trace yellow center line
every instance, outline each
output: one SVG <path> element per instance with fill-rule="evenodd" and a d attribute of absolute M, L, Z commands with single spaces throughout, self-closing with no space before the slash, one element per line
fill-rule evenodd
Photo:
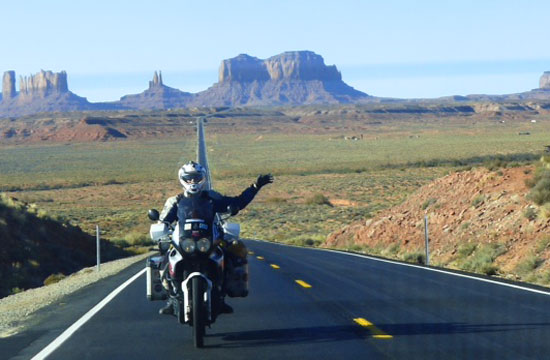
<path fill-rule="evenodd" d="M 354 321 L 361 326 L 367 329 L 371 332 L 373 338 L 382 339 L 391 339 L 394 337 L 385 333 L 374 325 L 374 324 L 363 318 L 355 318 Z"/>
<path fill-rule="evenodd" d="M 295 280 L 295 282 L 299 284 L 301 286 L 305 288 L 309 288 L 313 287 L 309 284 L 302 280 Z"/>
<path fill-rule="evenodd" d="M 252 251 L 248 251 L 249 256 L 250 255 L 254 255 L 254 252 Z"/>
<path fill-rule="evenodd" d="M 275 264 L 270 264 L 271 267 L 275 269 L 280 269 L 280 266 L 279 266 Z"/>
<path fill-rule="evenodd" d="M 264 260 L 264 257 L 261 256 L 257 256 L 257 259 L 260 260 Z"/>

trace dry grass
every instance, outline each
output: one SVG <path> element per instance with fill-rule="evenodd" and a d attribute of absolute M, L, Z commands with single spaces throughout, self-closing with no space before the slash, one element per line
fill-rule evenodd
<path fill-rule="evenodd" d="M 243 236 L 290 242 L 307 233 L 315 240 L 354 221 L 370 217 L 382 209 L 399 203 L 420 186 L 461 166 L 479 165 L 497 155 L 510 160 L 523 159 L 547 143 L 542 123 L 540 132 L 532 131 L 531 137 L 518 137 L 517 131 L 528 125 L 495 125 L 489 122 L 472 126 L 463 119 L 443 125 L 437 120 L 431 123 L 414 121 L 389 123 L 382 125 L 361 125 L 363 130 L 370 131 L 363 141 L 345 141 L 342 136 L 335 136 L 336 126 L 326 133 L 314 134 L 293 134 L 266 126 L 249 123 L 240 133 L 233 130 L 231 136 L 224 136 L 223 123 L 242 120 L 232 119 L 214 119 L 207 127 L 207 141 L 215 188 L 225 194 L 236 195 L 252 182 L 259 173 L 273 172 L 277 182 L 264 188 L 253 203 L 234 220 L 242 223 Z M 99 224 L 105 238 L 130 244 L 129 234 L 147 234 L 149 223 L 145 213 L 150 207 L 161 209 L 166 198 L 181 191 L 175 175 L 180 164 L 195 157 L 195 138 L 192 134 L 179 140 L 174 139 L 80 144 L 16 146 L 0 147 L 0 189 L 22 190 L 12 194 L 26 201 L 32 202 L 52 216 L 66 219 L 91 234 Z M 336 206 L 312 206 L 306 202 L 318 193 Z"/>

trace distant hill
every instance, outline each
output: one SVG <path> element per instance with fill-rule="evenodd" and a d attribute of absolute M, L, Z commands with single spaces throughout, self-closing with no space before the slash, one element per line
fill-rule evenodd
<path fill-rule="evenodd" d="M 163 84 L 162 74 L 155 71 L 153 80 L 149 82 L 149 88 L 140 94 L 130 95 L 123 96 L 118 103 L 122 108 L 142 110 L 170 109 L 173 108 L 183 108 L 187 107 L 193 97 L 191 93 L 184 92 L 174 88 L 169 87 Z"/>
<path fill-rule="evenodd" d="M 69 91 L 66 72 L 43 71 L 28 77 L 20 77 L 18 92 L 14 71 L 5 71 L 3 78 L 0 99 L 0 117 L 18 117 L 40 113 L 51 112 L 141 110 L 163 110 L 210 107 L 273 106 L 292 106 L 384 103 L 400 103 L 413 106 L 419 102 L 437 106 L 451 102 L 465 102 L 472 103 L 483 102 L 502 103 L 531 101 L 540 102 L 550 102 L 550 72 L 544 72 L 540 79 L 539 88 L 516 94 L 493 95 L 479 94 L 445 97 L 433 99 L 404 99 L 375 97 L 357 90 L 345 83 L 340 72 L 335 65 L 325 65 L 323 57 L 311 51 L 289 51 L 263 60 L 246 54 L 242 54 L 222 61 L 219 70 L 218 82 L 207 89 L 197 93 L 190 93 L 164 85 L 161 72 L 156 72 L 148 88 L 141 93 L 122 96 L 120 101 L 91 103 L 86 99 Z"/>
<path fill-rule="evenodd" d="M 9 198 L 2 194 L 0 198 L 0 279 L 0 298 L 17 291 L 35 287 L 42 286 L 47 277 L 54 274 L 61 274 L 68 275 L 84 267 L 93 266 L 96 262 L 96 242 L 95 238 L 83 232 L 78 227 L 56 221 L 31 205 L 24 203 L 13 198 Z M 125 252 L 107 241 L 102 241 L 102 262 L 126 256 Z"/>
<path fill-rule="evenodd" d="M 194 94 L 186 92 L 164 85 L 161 74 L 156 71 L 148 89 L 139 94 L 125 95 L 118 101 L 93 103 L 69 91 L 66 72 L 43 71 L 28 77 L 21 77 L 19 83 L 19 91 L 16 90 L 16 75 L 14 71 L 8 71 L 4 73 L 0 98 L 0 117 L 16 117 L 45 112 L 62 112 L 92 110 L 148 110 L 196 107 L 228 106 L 230 107 L 256 105 L 266 106 L 279 105 L 333 104 L 350 103 L 370 96 L 354 89 L 343 82 L 340 73 L 334 65 L 326 66 L 322 57 L 310 51 L 285 52 L 285 53 L 263 60 L 244 54 L 222 61 L 219 73 L 219 81 L 207 90 Z"/>

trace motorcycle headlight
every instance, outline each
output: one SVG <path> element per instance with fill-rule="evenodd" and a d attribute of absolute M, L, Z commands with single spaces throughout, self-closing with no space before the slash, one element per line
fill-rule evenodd
<path fill-rule="evenodd" d="M 211 243 L 210 239 L 206 238 L 201 238 L 201 239 L 197 241 L 197 247 L 200 252 L 205 253 L 209 251 L 211 247 Z"/>
<path fill-rule="evenodd" d="M 196 248 L 196 245 L 194 241 L 190 239 L 186 239 L 181 242 L 181 247 L 184 252 L 190 254 L 194 252 Z"/>

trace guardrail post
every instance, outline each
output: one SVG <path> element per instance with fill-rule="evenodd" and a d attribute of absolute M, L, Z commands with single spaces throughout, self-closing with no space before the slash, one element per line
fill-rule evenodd
<path fill-rule="evenodd" d="M 429 265 L 429 241 L 428 222 L 428 217 L 426 214 L 424 219 L 425 231 L 425 251 L 426 261 L 426 265 Z"/>
<path fill-rule="evenodd" d="M 99 273 L 100 269 L 100 261 L 101 263 L 100 256 L 100 229 L 98 225 L 96 225 L 96 248 L 97 266 L 97 270 Z"/>

